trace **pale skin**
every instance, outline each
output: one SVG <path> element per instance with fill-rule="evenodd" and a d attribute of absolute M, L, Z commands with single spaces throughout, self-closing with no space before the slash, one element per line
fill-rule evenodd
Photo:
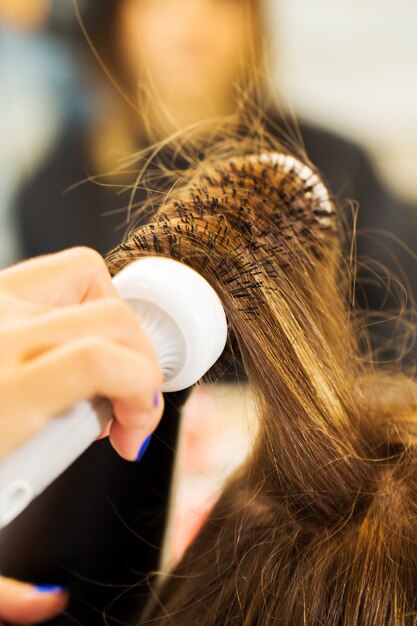
<path fill-rule="evenodd" d="M 48 420 L 77 401 L 103 395 L 112 401 L 114 417 L 107 431 L 112 445 L 124 459 L 135 460 L 143 442 L 156 428 L 162 416 L 164 404 L 161 388 L 163 376 L 153 347 L 129 307 L 118 297 L 103 258 L 90 248 L 78 247 L 26 261 L 0 272 L 0 458 L 6 455 L 46 425 Z M 67 600 L 66 594 L 57 591 L 38 593 L 33 586 L 0 578 L 0 619 L 15 624 L 36 623 L 50 618 L 62 610 Z M 154 394 L 159 398 L 158 406 L 154 409 Z"/>

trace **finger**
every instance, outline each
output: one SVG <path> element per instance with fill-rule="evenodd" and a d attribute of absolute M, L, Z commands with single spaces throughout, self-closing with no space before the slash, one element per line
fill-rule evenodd
<path fill-rule="evenodd" d="M 21 321 L 34 316 L 47 312 L 51 308 L 46 305 L 25 301 L 7 294 L 0 293 L 0 323 L 2 326 L 11 322 L 16 325 Z"/>
<path fill-rule="evenodd" d="M 109 437 L 112 423 L 113 420 L 110 420 L 106 425 L 102 431 L 97 438 L 97 440 L 99 440 Z"/>
<path fill-rule="evenodd" d="M 74 247 L 60 252 L 39 257 L 21 262 L 0 272 L 0 291 L 8 293 L 22 299 L 53 306 L 59 306 L 78 303 L 105 297 L 116 297 L 117 293 L 112 283 L 110 274 L 104 260 L 99 253 L 89 247 Z"/>
<path fill-rule="evenodd" d="M 51 309 L 42 315 L 21 320 L 16 323 L 5 325 L 0 331 L 0 346 L 3 354 L 15 354 L 18 359 L 25 360 L 35 358 L 44 352 L 52 349 L 58 345 L 71 341 L 79 337 L 90 335 L 99 335 L 136 349 L 157 362 L 157 355 L 152 343 L 148 336 L 143 330 L 131 308 L 119 298 L 109 299 L 104 299 L 67 307 Z"/>
<path fill-rule="evenodd" d="M 37 588 L 31 585 L 4 578 L 0 578 L 0 618 L 14 624 L 30 624 L 42 622 L 52 618 L 59 614 L 64 608 L 68 601 L 68 595 L 59 587 L 49 589 L 47 588 Z"/>
<path fill-rule="evenodd" d="M 123 401 L 114 401 L 113 406 L 117 419 L 111 422 L 109 434 L 111 444 L 120 455 L 127 460 L 136 460 L 140 449 L 146 439 L 156 430 L 164 411 L 164 401 L 162 393 L 155 392 L 153 409 L 139 417 L 136 412 L 132 410 L 131 406 Z"/>
<path fill-rule="evenodd" d="M 0 446 L 0 455 L 6 453 L 33 435 L 46 425 L 48 418 L 60 413 L 81 399 L 87 399 L 98 395 L 107 397 L 111 400 L 121 399 L 129 402 L 137 413 L 139 420 L 142 413 L 152 411 L 154 392 L 162 386 L 162 372 L 155 362 L 142 353 L 99 336 L 86 336 L 58 347 L 25 364 L 4 380 L 0 379 L 0 412 L 5 416 L 1 421 Z M 9 407 L 13 407 L 12 414 Z"/>

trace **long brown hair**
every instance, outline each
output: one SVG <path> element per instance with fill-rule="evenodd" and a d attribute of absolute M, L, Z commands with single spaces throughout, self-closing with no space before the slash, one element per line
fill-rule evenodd
<path fill-rule="evenodd" d="M 256 626 L 289 625 L 361 626 L 417 624 L 417 461 L 416 457 L 417 395 L 415 382 L 402 371 L 376 368 L 364 350 L 362 318 L 350 303 L 351 263 L 341 256 L 342 229 L 337 208 L 305 154 L 301 156 L 308 169 L 264 134 L 257 142 L 227 142 L 203 161 L 181 187 L 171 189 L 150 223 L 135 230 L 108 257 L 109 269 L 114 273 L 138 256 L 156 254 L 175 258 L 199 271 L 217 290 L 228 318 L 229 338 L 225 351 L 208 378 L 215 381 L 229 362 L 241 362 L 256 400 L 260 426 L 254 449 L 245 463 L 231 476 L 205 524 L 176 567 L 152 586 L 148 607 L 135 623 L 186 626 Z"/>

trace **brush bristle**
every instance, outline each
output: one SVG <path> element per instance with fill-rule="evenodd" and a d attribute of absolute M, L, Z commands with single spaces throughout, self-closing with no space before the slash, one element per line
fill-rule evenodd
<path fill-rule="evenodd" d="M 263 284 L 263 276 L 278 277 L 278 273 L 291 271 L 294 266 L 310 271 L 316 269 L 318 261 L 329 268 L 335 267 L 338 229 L 336 210 L 327 190 L 320 178 L 311 168 L 290 155 L 276 152 L 264 152 L 258 155 L 248 154 L 209 163 L 203 162 L 198 170 L 183 188 L 175 188 L 156 212 L 152 222 L 131 231 L 126 240 L 110 253 L 107 258 L 110 271 L 114 274 L 131 261 L 140 256 L 154 254 L 175 258 L 199 271 L 209 282 L 224 285 L 224 297 L 233 297 L 235 309 L 249 317 L 258 315 L 262 296 L 258 288 Z"/>
<path fill-rule="evenodd" d="M 270 252 L 279 255 L 282 267 L 288 263 L 292 253 L 312 253 L 317 257 L 321 256 L 324 248 L 332 248 L 337 234 L 337 221 L 335 207 L 324 184 L 313 170 L 290 155 L 275 153 L 266 153 L 259 155 L 245 155 L 202 167 L 183 189 L 175 189 L 164 204 L 156 211 L 152 222 L 132 231 L 125 241 L 108 255 L 108 261 L 111 272 L 116 273 L 134 257 L 142 253 L 166 254 L 181 261 L 181 238 L 185 236 L 199 241 L 199 247 L 220 257 L 231 252 L 228 234 L 231 229 L 240 233 L 239 245 L 254 252 L 258 248 L 268 246 Z"/>

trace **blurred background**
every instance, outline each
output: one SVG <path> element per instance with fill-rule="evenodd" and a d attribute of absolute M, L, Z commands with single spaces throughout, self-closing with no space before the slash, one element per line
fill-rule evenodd
<path fill-rule="evenodd" d="M 371 160 L 381 183 L 413 210 L 417 202 L 417 79 L 417 41 L 414 35 L 417 24 L 417 3 L 413 0 L 382 0 L 377 4 L 372 0 L 334 1 L 326 0 L 265 0 L 261 3 L 263 44 L 268 50 L 270 74 L 281 102 L 303 120 L 360 146 Z M 25 232 L 25 221 L 37 222 L 52 217 L 36 205 L 48 191 L 38 178 L 42 172 L 56 175 L 48 160 L 62 137 L 62 132 L 76 120 L 97 120 L 115 108 L 110 102 L 116 91 L 99 67 L 76 20 L 73 0 L 0 0 L 0 139 L 0 220 L 0 267 L 22 258 L 49 250 L 44 242 L 37 247 L 36 234 Z M 123 27 L 123 20 L 135 20 L 135 9 L 120 10 L 116 6 L 139 4 L 140 0 L 106 0 L 102 2 L 78 0 L 78 6 L 92 40 L 122 87 L 127 64 L 131 61 L 129 38 L 141 37 L 141 29 Z M 135 141 L 121 140 L 117 127 L 103 131 L 102 152 L 124 154 L 135 149 Z M 63 197 L 67 187 L 83 180 L 74 173 L 50 181 L 50 202 L 57 202 L 57 189 Z M 101 49 L 103 37 L 109 37 L 107 20 L 116 28 L 119 11 L 119 33 Z M 169 11 L 170 0 L 143 0 L 142 5 L 159 5 L 158 11 Z M 115 53 L 108 53 L 111 46 L 125 53 L 115 72 Z M 116 162 L 103 156 L 101 173 Z M 49 222 L 49 235 L 44 237 L 54 240 L 54 224 Z M 60 154 L 62 167 L 71 167 L 71 154 L 66 163 Z M 122 200 L 111 209 L 121 211 L 124 205 Z M 119 238 L 110 236 L 107 248 Z M 61 247 L 78 241 L 63 241 Z M 33 207 L 31 212 L 25 207 L 29 201 Z M 132 136 L 138 131 L 133 121 Z M 84 169 L 84 175 L 95 173 Z M 23 215 L 15 215 L 23 207 Z M 192 41 L 189 56 L 193 54 Z"/>
<path fill-rule="evenodd" d="M 372 232 L 382 229 L 389 235 L 382 242 L 364 234 L 358 248 L 360 254 L 373 257 L 400 274 L 412 294 L 417 280 L 417 42 L 417 2 L 413 0 L 225 0 L 89 0 L 77 2 L 86 32 L 76 20 L 73 0 L 0 0 L 0 268 L 21 259 L 79 244 L 91 245 L 104 254 L 121 239 L 125 228 L 128 199 L 120 190 L 123 181 L 115 171 L 122 159 L 174 131 L 211 116 L 231 113 L 235 104 L 230 87 L 249 58 L 249 50 L 261 67 L 260 57 L 266 52 L 268 69 L 279 105 L 298 116 L 308 155 L 325 176 L 336 196 L 359 204 L 359 226 Z M 247 410 L 235 385 L 220 387 L 200 386 L 190 399 L 185 414 L 173 556 L 177 557 L 203 518 L 206 509 L 228 472 L 245 457 L 253 435 L 250 397 Z M 362 301 L 378 309 L 381 297 L 370 284 Z M 113 171 L 105 186 L 84 179 Z M 279 126 L 280 113 L 268 103 L 268 112 Z M 250 435 L 241 426 L 248 423 Z"/>
<path fill-rule="evenodd" d="M 279 73 L 275 72 L 275 80 L 299 114 L 360 143 L 371 155 L 381 177 L 404 199 L 416 204 L 417 197 L 417 41 L 414 35 L 417 24 L 417 3 L 412 0 L 382 0 L 376 3 L 371 0 L 337 0 L 315 0 L 314 4 L 306 0 L 272 0 L 269 4 L 272 21 L 279 34 L 276 53 L 280 55 Z"/>

